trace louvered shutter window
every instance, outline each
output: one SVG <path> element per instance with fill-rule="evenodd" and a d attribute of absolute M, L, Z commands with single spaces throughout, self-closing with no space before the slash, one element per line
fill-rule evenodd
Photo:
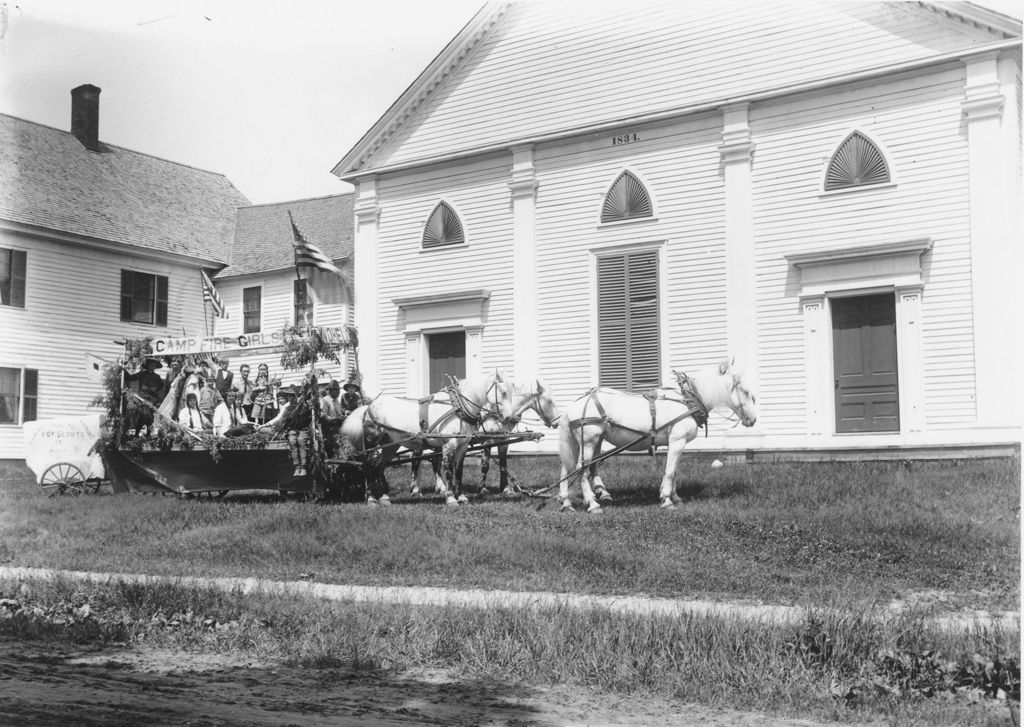
<path fill-rule="evenodd" d="M 607 194 L 602 208 L 601 223 L 612 222 L 652 216 L 652 207 L 650 197 L 644 186 L 632 173 L 625 170 L 616 180 Z"/>
<path fill-rule="evenodd" d="M 442 246 L 462 244 L 465 240 L 462 224 L 454 210 L 446 202 L 439 202 L 428 219 L 423 233 L 422 246 L 425 249 Z"/>
<path fill-rule="evenodd" d="M 832 158 L 827 171 L 825 186 L 825 191 L 889 182 L 890 178 L 889 169 L 883 156 L 876 146 L 860 133 L 854 132 L 843 143 Z"/>
<path fill-rule="evenodd" d="M 660 350 L 658 284 L 658 253 L 652 250 L 617 256 L 600 257 L 597 262 L 599 355 L 599 385 L 631 391 L 643 391 L 658 386 L 660 382 Z"/>

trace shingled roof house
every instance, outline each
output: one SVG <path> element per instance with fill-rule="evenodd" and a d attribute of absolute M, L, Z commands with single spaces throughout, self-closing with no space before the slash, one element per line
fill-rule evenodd
<path fill-rule="evenodd" d="M 1021 22 L 966 2 L 777 2 L 754 5 L 669 2 L 596 4 L 488 2 L 342 159 L 333 172 L 356 187 L 356 316 L 369 388 L 423 395 L 446 366 L 471 375 L 500 366 L 519 376 L 538 374 L 563 403 L 601 384 L 640 392 L 733 355 L 758 394 L 760 416 L 755 429 L 731 430 L 732 422 L 712 417 L 711 436 L 693 442 L 697 447 L 828 456 L 865 449 L 897 455 L 969 445 L 982 452 L 1016 447 L 1020 433 Z"/>
<path fill-rule="evenodd" d="M 73 90 L 71 133 L 0 114 L 0 345 L 0 459 L 23 457 L 21 422 L 85 412 L 101 388 L 87 368 L 96 358 L 113 361 L 121 351 L 115 340 L 153 335 L 206 335 L 200 270 L 217 271 L 230 261 L 237 209 L 250 203 L 224 176 L 104 143 L 99 138 L 99 88 L 87 84 Z"/>
<path fill-rule="evenodd" d="M 311 324 L 318 326 L 339 326 L 352 323 L 352 300 L 353 194 L 336 195 L 239 208 L 230 263 L 213 278 L 229 316 L 215 319 L 214 336 L 231 336 L 280 330 L 285 324 L 298 324 L 304 314 L 303 308 L 308 305 Z M 335 275 L 304 266 L 300 279 L 294 265 L 292 219 L 304 238 L 328 256 L 350 279 L 344 283 Z M 267 362 L 273 376 L 279 376 L 285 385 L 298 382 L 302 373 L 280 371 L 280 354 L 247 353 L 232 356 L 231 370 L 236 371 L 243 361 L 250 365 L 254 378 L 258 363 Z M 319 367 L 339 381 L 356 362 L 346 357 L 339 365 L 321 361 Z"/>

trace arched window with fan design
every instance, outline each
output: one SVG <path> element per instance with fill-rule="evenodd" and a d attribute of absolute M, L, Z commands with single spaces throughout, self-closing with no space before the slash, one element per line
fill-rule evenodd
<path fill-rule="evenodd" d="M 883 155 L 876 145 L 859 132 L 852 132 L 833 155 L 827 170 L 824 190 L 830 191 L 868 185 L 872 185 L 891 182 L 891 177 L 888 165 Z"/>
<path fill-rule="evenodd" d="M 445 246 L 462 244 L 466 242 L 463 227 L 458 215 L 448 203 L 442 201 L 438 203 L 427 220 L 424 229 L 422 240 L 422 248 L 427 249 Z"/>
<path fill-rule="evenodd" d="M 650 196 L 644 186 L 634 174 L 628 171 L 623 171 L 614 182 L 605 197 L 601 214 L 601 223 L 615 222 L 641 218 L 648 218 L 653 216 L 653 210 Z"/>

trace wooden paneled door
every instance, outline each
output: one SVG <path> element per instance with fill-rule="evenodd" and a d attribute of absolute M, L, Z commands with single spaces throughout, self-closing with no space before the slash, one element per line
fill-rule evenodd
<path fill-rule="evenodd" d="M 875 295 L 831 299 L 833 338 L 836 427 L 837 433 L 856 432 L 896 432 L 900 430 L 896 336 L 895 297 L 892 293 Z"/>
<path fill-rule="evenodd" d="M 466 375 L 466 339 L 464 330 L 447 333 L 429 334 L 427 338 L 429 363 L 429 393 L 440 392 L 448 383 L 447 376 L 463 379 Z"/>

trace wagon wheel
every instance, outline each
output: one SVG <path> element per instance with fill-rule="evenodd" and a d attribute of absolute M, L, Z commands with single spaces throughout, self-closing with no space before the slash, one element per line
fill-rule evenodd
<path fill-rule="evenodd" d="M 40 479 L 40 485 L 50 498 L 56 494 L 67 494 L 78 495 L 87 490 L 86 478 L 80 469 L 71 463 L 60 463 L 51 466 L 45 471 Z"/>

